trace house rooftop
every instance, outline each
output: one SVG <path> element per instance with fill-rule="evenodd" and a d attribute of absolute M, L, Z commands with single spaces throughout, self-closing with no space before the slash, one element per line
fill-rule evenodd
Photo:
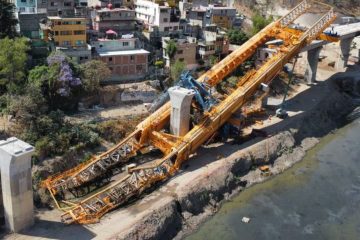
<path fill-rule="evenodd" d="M 50 20 L 86 20 L 86 18 L 76 17 L 68 17 L 52 16 L 48 16 L 47 18 Z"/>
<path fill-rule="evenodd" d="M 101 12 L 99 13 L 104 12 L 114 12 L 129 11 L 136 11 L 128 8 L 122 7 L 124 8 L 115 8 L 113 9 L 105 8 L 95 11 L 97 12 Z"/>
<path fill-rule="evenodd" d="M 113 51 L 98 51 L 99 56 L 103 57 L 106 56 L 114 56 L 131 55 L 148 54 L 150 54 L 151 53 L 143 49 L 134 49 L 136 50 L 131 50 Z"/>

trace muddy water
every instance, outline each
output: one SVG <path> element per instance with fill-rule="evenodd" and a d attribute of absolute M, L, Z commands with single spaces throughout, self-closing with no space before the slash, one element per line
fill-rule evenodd
<path fill-rule="evenodd" d="M 205 239 L 223 240 L 234 239 L 325 239 L 360 239 L 360 119 L 323 138 L 319 144 L 307 154 L 306 158 L 292 168 L 264 183 L 256 185 L 244 191 L 231 201 L 225 204 L 216 215 L 200 227 L 199 231 L 187 238 L 188 240 Z M 240 220 L 245 216 L 252 220 L 246 224 Z"/>

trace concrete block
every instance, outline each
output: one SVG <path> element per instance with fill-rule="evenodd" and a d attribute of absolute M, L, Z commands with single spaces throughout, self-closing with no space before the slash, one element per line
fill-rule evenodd
<path fill-rule="evenodd" d="M 190 113 L 191 102 L 195 92 L 192 90 L 176 86 L 168 89 L 170 97 L 171 106 L 170 127 L 170 132 L 177 136 L 183 136 L 189 131 Z"/>
<path fill-rule="evenodd" d="M 3 200 L 5 216 L 5 224 L 8 229 L 14 232 L 18 232 L 27 227 L 31 226 L 34 222 L 33 203 L 32 178 L 31 173 L 31 156 L 34 150 L 34 147 L 14 137 L 0 141 L 0 159 L 1 179 Z"/>

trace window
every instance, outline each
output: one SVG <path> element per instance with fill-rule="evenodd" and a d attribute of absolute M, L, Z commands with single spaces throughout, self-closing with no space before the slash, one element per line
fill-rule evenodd
<path fill-rule="evenodd" d="M 113 58 L 112 60 L 112 57 L 109 57 L 108 60 L 110 62 L 112 62 Z"/>
<path fill-rule="evenodd" d="M 169 30 L 169 27 L 165 27 L 164 30 L 166 32 L 170 31 Z"/>
<path fill-rule="evenodd" d="M 84 45 L 84 41 L 82 40 L 77 40 L 75 44 L 78 46 L 80 46 Z"/>
<path fill-rule="evenodd" d="M 130 56 L 130 60 L 132 63 L 135 59 L 135 56 L 131 55 L 133 56 Z"/>
<path fill-rule="evenodd" d="M 143 70 L 143 65 L 136 65 L 136 71 L 139 72 Z"/>
<path fill-rule="evenodd" d="M 179 61 L 182 62 L 184 61 L 184 58 L 180 58 Z"/>
<path fill-rule="evenodd" d="M 178 27 L 176 26 L 175 25 L 173 29 L 175 30 L 173 31 L 176 31 L 178 30 Z"/>
<path fill-rule="evenodd" d="M 59 46 L 59 42 L 56 41 L 55 44 L 55 46 Z"/>
<path fill-rule="evenodd" d="M 129 42 L 123 42 L 122 45 L 125 46 L 129 46 Z"/>
<path fill-rule="evenodd" d="M 166 9 L 161 9 L 160 12 L 163 13 L 167 13 L 169 11 Z"/>
<path fill-rule="evenodd" d="M 163 18 L 163 22 L 168 22 L 168 18 Z"/>
<path fill-rule="evenodd" d="M 64 2 L 64 6 L 71 7 L 71 2 Z"/>
<path fill-rule="evenodd" d="M 53 6 L 57 6 L 57 2 L 51 2 L 50 5 Z"/>
<path fill-rule="evenodd" d="M 58 36 L 59 34 L 59 32 L 57 31 L 55 31 L 55 36 Z"/>
<path fill-rule="evenodd" d="M 113 71 L 113 68 L 111 67 L 108 68 L 110 69 L 108 70 Z"/>
<path fill-rule="evenodd" d="M 60 35 L 72 35 L 72 32 L 70 31 L 60 31 Z"/>
<path fill-rule="evenodd" d="M 46 4 L 47 2 L 47 0 L 42 0 L 42 2 L 41 0 L 42 4 Z"/>
<path fill-rule="evenodd" d="M 75 30 L 74 33 L 74 35 L 84 35 L 85 33 L 85 31 L 81 30 Z"/>
<path fill-rule="evenodd" d="M 179 50 L 178 49 L 177 54 L 183 54 L 183 50 Z"/>
<path fill-rule="evenodd" d="M 117 3 L 115 3 L 114 6 L 116 8 L 120 8 L 121 6 L 121 4 Z"/>
<path fill-rule="evenodd" d="M 71 44 L 71 42 L 69 41 L 63 41 L 63 45 L 66 46 L 70 46 Z"/>
<path fill-rule="evenodd" d="M 65 21 L 61 24 L 66 25 L 70 25 L 70 22 L 66 21 Z"/>
<path fill-rule="evenodd" d="M 21 0 L 22 3 L 26 3 L 26 0 Z"/>
<path fill-rule="evenodd" d="M 78 21 L 74 24 L 79 25 L 83 24 L 82 23 L 81 21 Z"/>
<path fill-rule="evenodd" d="M 25 7 L 20 7 L 19 10 L 21 12 L 25 12 Z"/>

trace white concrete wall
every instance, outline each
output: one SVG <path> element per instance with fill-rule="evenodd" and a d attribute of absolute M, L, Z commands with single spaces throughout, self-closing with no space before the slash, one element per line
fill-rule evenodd
<path fill-rule="evenodd" d="M 34 223 L 33 194 L 32 187 L 31 164 L 31 156 L 34 150 L 32 146 L 16 138 L 8 138 L 10 139 L 0 141 L 0 157 L 1 179 L 2 191 L 4 207 L 6 228 L 14 232 L 18 232 L 30 226 Z"/>

